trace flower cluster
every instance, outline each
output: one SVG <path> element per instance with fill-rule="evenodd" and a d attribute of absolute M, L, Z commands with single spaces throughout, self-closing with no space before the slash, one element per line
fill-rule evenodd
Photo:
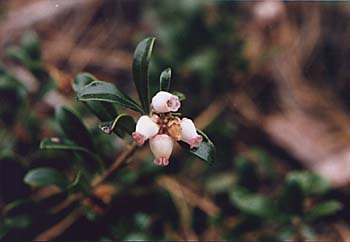
<path fill-rule="evenodd" d="M 152 107 L 152 112 L 150 116 L 147 115 L 141 116 L 137 123 L 135 132 L 132 135 L 136 143 L 140 145 L 144 144 L 145 141 L 149 139 L 150 149 L 155 157 L 154 164 L 166 166 L 169 164 L 169 158 L 172 152 L 175 141 L 182 141 L 188 143 L 191 149 L 199 146 L 203 140 L 202 136 L 197 133 L 195 125 L 191 119 L 185 118 L 180 119 L 177 113 L 173 112 L 177 112 L 181 105 L 178 97 L 170 93 L 164 91 L 160 91 L 152 98 L 151 109 Z"/>

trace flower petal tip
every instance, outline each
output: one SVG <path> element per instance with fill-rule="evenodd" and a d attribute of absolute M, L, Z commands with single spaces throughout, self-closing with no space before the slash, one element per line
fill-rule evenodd
<path fill-rule="evenodd" d="M 146 137 L 141 134 L 137 132 L 133 132 L 132 135 L 133 138 L 135 142 L 139 145 L 143 145 L 146 140 Z"/>
<path fill-rule="evenodd" d="M 198 148 L 203 140 L 203 137 L 201 135 L 197 135 L 197 136 L 191 139 L 189 145 L 190 143 L 190 149 L 197 148 Z"/>
<path fill-rule="evenodd" d="M 162 158 L 154 159 L 154 164 L 161 166 L 165 166 L 169 165 L 169 159 L 168 159 L 164 157 L 160 157 Z"/>

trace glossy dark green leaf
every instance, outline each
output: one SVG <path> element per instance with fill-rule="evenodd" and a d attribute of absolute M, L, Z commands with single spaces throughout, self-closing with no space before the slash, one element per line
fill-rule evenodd
<path fill-rule="evenodd" d="M 25 175 L 24 180 L 25 183 L 34 186 L 45 186 L 54 185 L 60 187 L 61 189 L 65 189 L 68 185 L 69 183 L 65 176 L 63 174 L 56 170 L 48 167 L 43 167 L 39 168 L 36 168 L 31 170 Z"/>
<path fill-rule="evenodd" d="M 160 90 L 162 91 L 166 91 L 168 92 L 170 88 L 171 78 L 171 68 L 168 68 L 163 71 L 162 72 L 160 76 Z"/>
<path fill-rule="evenodd" d="M 203 131 L 199 130 L 196 131 L 203 137 L 203 140 L 200 146 L 197 148 L 190 149 L 189 145 L 181 141 L 178 143 L 182 146 L 181 147 L 197 157 L 209 163 L 209 164 L 213 164 L 216 160 L 216 150 L 214 145 L 208 137 Z"/>
<path fill-rule="evenodd" d="M 55 137 L 56 138 L 47 139 L 43 139 L 40 144 L 40 148 L 43 149 L 49 149 L 64 150 L 80 152 L 86 153 L 98 163 L 101 171 L 105 168 L 103 162 L 100 157 L 86 148 L 81 146 L 77 145 L 69 140 L 57 138 Z"/>
<path fill-rule="evenodd" d="M 113 103 L 93 100 L 94 101 L 85 101 L 83 102 L 92 113 L 98 117 L 101 121 L 105 122 L 111 120 L 118 115 L 116 108 L 115 108 Z M 92 82 L 97 80 L 94 76 L 88 73 L 79 73 L 73 81 L 72 85 L 73 89 L 76 93 L 80 92 L 80 90 Z"/>
<path fill-rule="evenodd" d="M 80 191 L 86 194 L 89 194 L 91 191 L 91 184 L 84 174 L 83 172 L 79 171 L 78 172 L 72 183 L 68 186 L 68 189 L 72 192 L 76 191 Z"/>
<path fill-rule="evenodd" d="M 118 136 L 123 137 L 127 134 L 131 135 L 134 130 L 135 130 L 136 124 L 133 118 L 130 116 L 126 114 L 120 114 L 112 121 L 101 123 L 99 127 L 100 127 L 102 131 L 108 134 L 110 134 L 114 131 Z"/>
<path fill-rule="evenodd" d="M 245 213 L 256 216 L 265 218 L 269 218 L 275 215 L 276 213 L 275 207 L 272 201 L 267 197 L 258 194 L 252 193 L 245 189 L 240 187 L 236 187 L 229 195 L 230 195 L 230 199 L 233 204 L 240 210 Z"/>
<path fill-rule="evenodd" d="M 77 93 L 83 88 L 89 84 L 94 81 L 98 81 L 92 74 L 83 72 L 85 73 L 79 73 L 74 79 L 72 83 L 72 87 L 75 92 Z"/>
<path fill-rule="evenodd" d="M 149 63 L 151 58 L 153 46 L 154 46 L 155 38 L 151 37 L 145 39 L 138 44 L 134 52 L 133 63 L 133 77 L 134 81 L 141 103 L 141 105 L 145 113 L 149 113 L 150 109 L 150 94 L 149 79 L 148 75 L 149 71 Z"/>
<path fill-rule="evenodd" d="M 289 181 L 295 181 L 299 183 L 303 190 L 305 194 L 316 195 L 320 195 L 326 193 L 330 188 L 330 184 L 324 179 L 320 176 L 309 171 L 293 171 L 295 172 L 290 172 L 287 177 L 288 182 Z"/>
<path fill-rule="evenodd" d="M 83 152 L 90 153 L 90 151 L 84 147 L 77 145 L 74 143 L 66 139 L 62 139 L 58 138 L 55 137 L 55 138 L 48 139 L 46 138 L 41 141 L 40 146 L 41 149 L 50 149 L 63 150 L 67 150 Z"/>
<path fill-rule="evenodd" d="M 135 101 L 125 94 L 119 90 L 112 84 L 107 82 L 99 81 L 94 81 L 89 84 L 80 90 L 77 94 L 77 96 L 80 101 L 93 101 L 91 100 L 99 101 L 115 103 L 119 105 L 133 110 L 143 114 L 143 110 Z"/>
<path fill-rule="evenodd" d="M 302 188 L 298 182 L 294 181 L 287 181 L 282 190 L 279 200 L 279 209 L 283 212 L 289 214 L 299 214 L 299 215 L 303 213 L 303 209 L 304 195 Z"/>
<path fill-rule="evenodd" d="M 78 116 L 72 111 L 64 107 L 62 107 L 56 110 L 56 119 L 58 122 L 65 136 L 69 139 L 73 141 L 77 144 L 90 150 L 94 150 L 94 146 L 93 143 L 92 138 L 89 132 Z"/>
<path fill-rule="evenodd" d="M 309 220 L 312 220 L 320 218 L 327 216 L 332 215 L 337 212 L 343 207 L 341 203 L 338 201 L 334 200 L 330 200 L 328 201 L 322 202 L 318 204 L 307 212 L 306 214 L 306 218 Z"/>

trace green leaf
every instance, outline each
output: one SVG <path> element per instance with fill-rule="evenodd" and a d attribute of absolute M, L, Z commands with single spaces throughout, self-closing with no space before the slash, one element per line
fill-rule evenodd
<path fill-rule="evenodd" d="M 199 130 L 196 131 L 203 137 L 203 140 L 199 147 L 197 148 L 190 149 L 189 145 L 187 143 L 180 141 L 179 143 L 183 149 L 187 150 L 187 151 L 201 159 L 209 163 L 209 164 L 213 164 L 216 160 L 216 150 L 214 145 L 208 137 L 203 131 Z"/>
<path fill-rule="evenodd" d="M 138 44 L 134 52 L 133 63 L 133 77 L 134 81 L 141 103 L 143 109 L 146 113 L 150 113 L 150 96 L 149 79 L 148 75 L 149 71 L 149 64 L 152 53 L 153 45 L 154 47 L 155 37 L 151 37 L 145 39 Z"/>
<path fill-rule="evenodd" d="M 7 217 L 4 219 L 4 224 L 7 228 L 12 229 L 23 229 L 28 227 L 31 225 L 32 221 L 30 217 L 26 215 L 19 215 L 15 216 Z"/>
<path fill-rule="evenodd" d="M 22 47 L 30 58 L 34 60 L 40 61 L 41 57 L 41 52 L 39 39 L 38 35 L 34 32 L 33 31 L 29 31 L 24 34 L 21 40 L 21 45 Z"/>
<path fill-rule="evenodd" d="M 168 69 L 163 70 L 160 76 L 160 90 L 162 91 L 166 91 L 168 92 L 170 88 L 171 78 L 171 68 L 166 68 Z"/>
<path fill-rule="evenodd" d="M 22 200 L 15 200 L 5 205 L 2 210 L 2 214 L 4 215 L 10 212 L 10 211 L 23 205 L 25 205 L 31 202 L 30 200 L 20 199 Z"/>
<path fill-rule="evenodd" d="M 187 99 L 186 98 L 185 94 L 181 93 L 183 92 L 176 91 L 174 91 L 171 93 L 179 98 L 179 101 L 183 101 Z"/>
<path fill-rule="evenodd" d="M 295 172 L 290 172 L 287 177 L 287 181 L 295 181 L 299 183 L 303 190 L 305 194 L 310 195 L 321 195 L 325 193 L 329 190 L 330 186 L 330 184 L 324 179 L 320 176 L 311 172 L 307 171 L 293 171 Z"/>
<path fill-rule="evenodd" d="M 135 130 L 136 124 L 133 118 L 130 116 L 126 114 L 119 114 L 113 121 L 105 122 L 100 124 L 100 127 L 102 131 L 108 134 L 110 134 L 114 131 L 115 131 L 117 135 L 123 138 L 126 134 L 127 134 L 131 135 L 134 130 Z"/>
<path fill-rule="evenodd" d="M 103 162 L 99 156 L 84 147 L 79 146 L 75 144 L 69 140 L 65 139 L 61 139 L 56 137 L 49 139 L 46 138 L 41 141 L 40 146 L 41 149 L 48 149 L 65 150 L 69 150 L 78 152 L 82 152 L 87 154 L 95 160 L 99 165 L 101 172 L 104 168 L 104 166 Z"/>
<path fill-rule="evenodd" d="M 6 55 L 13 59 L 17 61 L 24 66 L 30 70 L 34 74 L 37 72 L 41 71 L 43 67 L 42 62 L 38 60 L 33 60 L 23 48 L 20 48 L 16 46 L 15 46 L 7 48 L 6 51 Z"/>
<path fill-rule="evenodd" d="M 79 170 L 76 176 L 73 181 L 68 187 L 69 190 L 73 192 L 76 191 L 81 191 L 85 194 L 90 194 L 91 190 L 91 184 L 84 174 L 84 173 Z"/>
<path fill-rule="evenodd" d="M 287 213 L 288 214 L 301 214 L 303 213 L 303 209 L 304 195 L 302 188 L 298 182 L 294 181 L 287 181 L 281 192 L 279 200 L 279 209 L 283 212 Z"/>
<path fill-rule="evenodd" d="M 94 150 L 94 147 L 93 143 L 92 138 L 89 132 L 78 116 L 72 111 L 64 107 L 62 107 L 56 110 L 56 119 L 58 122 L 62 130 L 67 138 L 73 141 L 77 144 L 86 148 L 90 150 Z"/>
<path fill-rule="evenodd" d="M 48 139 L 46 138 L 41 141 L 40 146 L 41 149 L 50 149 L 63 150 L 67 150 L 83 152 L 90 153 L 90 151 L 84 147 L 79 146 L 70 141 L 66 139 L 62 139 L 55 137 L 54 138 Z"/>
<path fill-rule="evenodd" d="M 95 100 L 91 101 L 85 101 L 83 102 L 91 112 L 97 116 L 103 122 L 111 120 L 118 115 L 116 108 L 115 108 L 113 103 L 98 101 Z M 86 86 L 92 82 L 97 80 L 94 76 L 88 73 L 81 73 L 76 76 L 72 83 L 73 90 L 77 93 Z"/>
<path fill-rule="evenodd" d="M 94 81 L 98 81 L 92 74 L 83 72 L 84 73 L 79 73 L 74 79 L 72 83 L 72 87 L 75 92 L 77 93 L 82 89 L 89 84 Z"/>
<path fill-rule="evenodd" d="M 318 204 L 314 207 L 305 213 L 307 214 L 305 215 L 308 220 L 312 220 L 320 218 L 331 215 L 335 213 L 341 209 L 343 207 L 341 203 L 335 200 L 331 200 L 323 202 L 322 202 Z"/>
<path fill-rule="evenodd" d="M 24 180 L 25 183 L 34 186 L 44 186 L 55 185 L 59 187 L 63 190 L 67 187 L 69 183 L 65 176 L 61 173 L 56 170 L 53 169 L 48 167 L 43 167 L 39 168 L 36 168 L 31 170 L 25 175 Z"/>
<path fill-rule="evenodd" d="M 231 172 L 223 173 L 215 174 L 207 178 L 205 182 L 205 190 L 209 192 L 214 194 L 226 192 L 232 188 L 236 182 L 237 179 L 235 175 Z"/>
<path fill-rule="evenodd" d="M 274 216 L 276 212 L 273 202 L 267 197 L 265 197 L 261 195 L 252 193 L 245 189 L 240 187 L 236 187 L 229 195 L 230 195 L 230 199 L 233 204 L 240 210 L 245 213 L 256 216 L 264 218 L 268 218 Z"/>
<path fill-rule="evenodd" d="M 255 191 L 258 186 L 259 182 L 258 177 L 258 173 L 253 163 L 247 160 L 243 157 L 239 156 L 239 157 L 235 159 L 235 164 L 238 176 L 238 179 L 237 184 L 250 190 L 251 191 Z"/>
<path fill-rule="evenodd" d="M 289 241 L 293 241 L 295 237 L 296 232 L 294 227 L 292 226 L 288 226 L 281 229 L 281 230 L 277 232 L 276 236 L 276 240 L 282 242 Z"/>
<path fill-rule="evenodd" d="M 99 81 L 94 81 L 89 84 L 80 90 L 77 94 L 78 100 L 83 101 L 90 101 L 94 100 L 99 101 L 115 103 L 119 105 L 133 110 L 138 112 L 142 114 L 144 113 L 142 109 L 135 101 L 125 94 L 119 90 L 112 84 L 107 82 Z"/>

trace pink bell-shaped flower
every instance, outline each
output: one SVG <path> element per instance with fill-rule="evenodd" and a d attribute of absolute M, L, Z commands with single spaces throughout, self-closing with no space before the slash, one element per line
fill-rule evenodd
<path fill-rule="evenodd" d="M 151 102 L 152 109 L 156 112 L 162 113 L 171 112 L 175 112 L 180 108 L 181 104 L 178 97 L 168 92 L 163 91 L 159 91 L 152 99 L 152 104 Z"/>
<path fill-rule="evenodd" d="M 203 137 L 197 133 L 196 128 L 192 120 L 187 118 L 183 118 L 180 123 L 182 131 L 182 138 L 181 140 L 189 144 L 191 149 L 195 147 L 199 147 L 203 139 Z"/>
<path fill-rule="evenodd" d="M 152 138 L 154 136 L 158 133 L 160 128 L 159 125 L 157 125 L 153 118 L 150 117 L 146 115 L 140 117 L 136 125 L 136 129 L 135 132 L 132 133 L 132 135 L 136 143 L 140 145 L 144 144 L 144 142 L 148 139 Z"/>
<path fill-rule="evenodd" d="M 165 134 L 160 134 L 150 139 L 150 148 L 154 156 L 155 156 L 154 163 L 158 165 L 167 166 L 169 163 L 169 158 L 172 152 L 174 144 L 174 140 L 169 136 Z"/>

